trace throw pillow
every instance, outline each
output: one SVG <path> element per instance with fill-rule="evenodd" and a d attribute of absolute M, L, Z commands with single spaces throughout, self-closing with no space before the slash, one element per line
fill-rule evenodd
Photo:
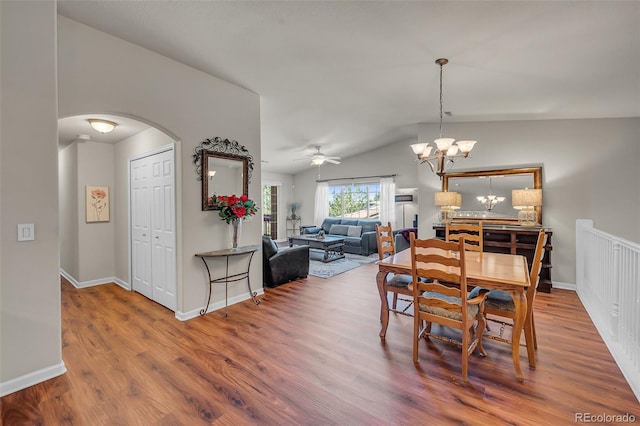
<path fill-rule="evenodd" d="M 359 237 L 361 236 L 362 228 L 361 226 L 348 226 L 347 236 L 352 237 Z"/>
<path fill-rule="evenodd" d="M 329 234 L 336 235 L 347 235 L 348 229 L 349 227 L 345 225 L 341 225 L 336 224 L 332 225 L 331 225 L 330 229 Z"/>

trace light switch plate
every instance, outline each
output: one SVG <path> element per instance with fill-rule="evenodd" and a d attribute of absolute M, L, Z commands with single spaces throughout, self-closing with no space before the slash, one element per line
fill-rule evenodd
<path fill-rule="evenodd" d="M 18 224 L 18 241 L 31 241 L 35 240 L 35 228 L 34 224 Z"/>

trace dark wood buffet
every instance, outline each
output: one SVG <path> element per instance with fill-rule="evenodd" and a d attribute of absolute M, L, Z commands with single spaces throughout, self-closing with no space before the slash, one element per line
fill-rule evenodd
<path fill-rule="evenodd" d="M 483 250 L 487 252 L 504 253 L 524 255 L 530 266 L 533 259 L 536 241 L 540 227 L 525 227 L 513 225 L 490 224 L 485 222 L 483 225 Z M 552 288 L 551 273 L 552 265 L 551 261 L 552 243 L 552 229 L 545 229 L 547 239 L 538 288 L 539 291 L 550 293 Z M 436 233 L 436 238 L 445 239 L 445 224 L 437 224 L 432 227 Z"/>

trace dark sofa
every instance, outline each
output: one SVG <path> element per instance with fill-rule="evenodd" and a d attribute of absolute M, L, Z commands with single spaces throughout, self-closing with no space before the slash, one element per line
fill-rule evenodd
<path fill-rule="evenodd" d="M 366 256 L 377 252 L 376 229 L 376 224 L 381 224 L 379 220 L 363 219 L 325 218 L 320 227 L 305 227 L 302 234 L 317 234 L 320 230 L 324 231 L 325 235 L 339 236 L 345 238 L 344 252 Z"/>
<path fill-rule="evenodd" d="M 268 236 L 262 236 L 263 268 L 263 284 L 269 287 L 274 287 L 301 278 L 307 278 L 309 271 L 309 246 L 296 246 L 288 248 L 283 248 L 279 250 L 275 242 Z"/>

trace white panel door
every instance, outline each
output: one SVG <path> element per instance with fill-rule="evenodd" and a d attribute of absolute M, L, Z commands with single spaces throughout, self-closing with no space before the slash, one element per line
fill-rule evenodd
<path fill-rule="evenodd" d="M 151 233 L 150 182 L 151 168 L 147 158 L 130 161 L 131 197 L 131 228 L 132 248 L 131 252 L 132 278 L 132 289 L 153 300 L 151 265 Z"/>
<path fill-rule="evenodd" d="M 131 261 L 133 289 L 168 308 L 175 311 L 177 304 L 176 279 L 175 192 L 174 154 L 173 149 L 131 161 L 131 185 L 132 257 Z"/>
<path fill-rule="evenodd" d="M 175 208 L 173 151 L 168 151 L 150 157 L 151 161 L 151 197 L 152 251 L 152 267 L 153 299 L 172 310 L 176 308 L 176 277 L 175 226 Z"/>

